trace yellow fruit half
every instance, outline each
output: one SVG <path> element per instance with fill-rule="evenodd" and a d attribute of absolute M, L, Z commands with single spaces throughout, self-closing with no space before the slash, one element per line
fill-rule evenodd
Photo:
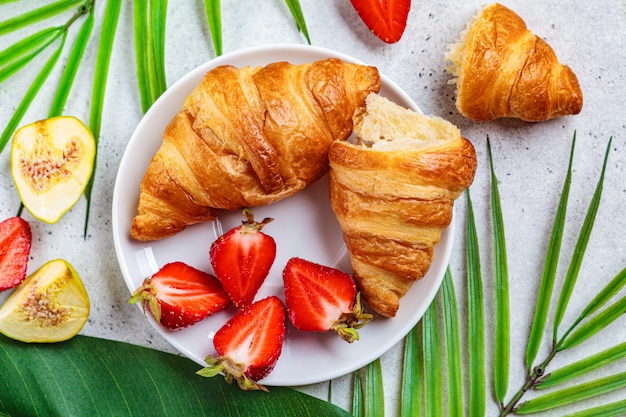
<path fill-rule="evenodd" d="M 40 343 L 59 342 L 69 339 L 78 333 L 87 321 L 90 309 L 90 304 L 87 292 L 80 278 L 72 266 L 66 261 L 62 259 L 56 259 L 45 264 L 21 283 L 6 301 L 0 309 L 0 332 L 8 337 L 25 342 L 36 342 Z"/>
<path fill-rule="evenodd" d="M 55 223 L 77 202 L 83 192 L 92 173 L 96 148 L 95 141 L 91 132 L 80 120 L 71 116 L 61 116 L 38 121 L 20 128 L 15 134 L 12 141 L 11 168 L 13 179 L 23 204 L 33 216 L 47 223 Z"/>

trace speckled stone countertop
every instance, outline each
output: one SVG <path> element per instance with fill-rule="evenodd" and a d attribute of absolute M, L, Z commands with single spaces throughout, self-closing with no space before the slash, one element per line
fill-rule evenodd
<path fill-rule="evenodd" d="M 564 320 L 571 321 L 609 279 L 626 266 L 626 112 L 626 3 L 622 0 L 523 1 L 511 0 L 502 2 L 525 20 L 529 28 L 552 46 L 561 62 L 570 66 L 577 75 L 585 98 L 581 114 L 541 123 L 528 123 L 512 119 L 475 124 L 458 113 L 454 103 L 455 91 L 446 68 L 445 53 L 484 2 L 413 1 L 405 33 L 399 43 L 386 45 L 368 31 L 347 0 L 301 0 L 312 44 L 345 53 L 376 67 L 401 87 L 426 114 L 440 116 L 457 125 L 476 147 L 479 166 L 471 191 L 479 238 L 485 290 L 486 327 L 493 328 L 494 299 L 489 192 L 490 183 L 487 140 L 489 136 L 498 178 L 505 224 L 510 278 L 512 343 L 510 392 L 519 389 L 525 375 L 524 355 L 551 229 L 566 172 L 573 135 L 577 136 L 568 213 L 557 279 L 557 289 L 564 276 L 601 169 L 608 140 L 613 139 L 604 181 L 604 193 L 576 290 Z M 124 2 L 109 73 L 88 233 L 82 237 L 86 204 L 84 198 L 56 224 L 46 225 L 25 214 L 32 223 L 34 239 L 29 266 L 30 273 L 49 259 L 64 258 L 72 263 L 83 279 L 93 304 L 91 314 L 82 334 L 124 341 L 170 352 L 177 352 L 150 326 L 135 306 L 128 305 L 129 291 L 120 272 L 112 235 L 112 197 L 118 167 L 128 141 L 142 117 L 134 66 L 132 2 Z M 222 0 L 223 53 L 248 47 L 276 43 L 305 44 L 284 1 Z M 214 56 L 201 1 L 170 0 L 167 19 L 166 66 L 168 86 Z M 380 358 L 384 376 L 386 416 L 399 416 L 399 392 L 403 343 L 399 343 Z M 0 84 L 0 126 L 3 130 L 39 67 L 33 65 Z M 464 237 L 466 198 L 457 200 L 457 229 L 450 264 L 460 302 L 466 298 Z M 625 341 L 623 318 L 588 342 L 554 361 L 557 366 Z M 14 215 L 20 202 L 10 175 L 8 150 L 0 155 L 0 219 Z M 88 121 L 93 65 L 77 74 L 77 88 L 68 101 L 66 112 Z M 54 85 L 46 85 L 20 124 L 46 117 Z M 352 375 L 332 380 L 333 402 L 350 411 Z M 1 20 L 32 7 L 33 2 L 13 2 L 0 6 Z M 328 382 L 297 388 L 320 398 L 326 398 Z M 487 377 L 491 388 L 493 332 L 487 331 Z M 487 390 L 489 416 L 498 414 L 491 389 Z M 0 50 L 19 37 L 17 33 L 0 37 Z M 95 43 L 89 45 L 84 59 L 93 61 L 96 52 Z M 624 370 L 624 360 L 597 375 Z M 106 2 L 97 2 L 97 11 L 101 16 Z M 624 389 L 607 398 L 625 398 Z M 539 356 L 544 356 L 549 346 L 542 346 Z M 551 414 L 561 415 L 575 406 Z"/>

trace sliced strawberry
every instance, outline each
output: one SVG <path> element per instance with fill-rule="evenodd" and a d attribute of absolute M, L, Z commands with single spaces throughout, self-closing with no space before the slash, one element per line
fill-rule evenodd
<path fill-rule="evenodd" d="M 241 225 L 230 230 L 213 242 L 210 248 L 210 258 L 215 274 L 230 297 L 234 305 L 238 307 L 243 307 L 251 304 L 256 294 L 267 276 L 276 256 L 276 244 L 274 239 L 260 230 L 273 219 L 267 218 L 260 223 L 255 221 L 252 210 L 246 207 L 242 212 L 246 218 Z"/>
<path fill-rule="evenodd" d="M 150 310 L 157 322 L 167 329 L 175 330 L 189 326 L 202 320 L 213 314 L 225 309 L 229 302 L 229 298 L 221 286 L 220 282 L 214 276 L 181 262 L 173 262 L 165 265 L 154 275 L 144 280 L 144 284 L 136 290 L 130 299 L 131 304 L 140 302 Z"/>
<path fill-rule="evenodd" d="M 283 276 L 287 309 L 290 321 L 298 330 L 313 332 L 324 332 L 330 330 L 336 331 L 343 339 L 350 343 L 359 339 L 358 330 L 374 317 L 370 314 L 363 313 L 360 302 L 360 295 L 357 291 L 355 282 L 352 276 L 340 270 L 298 258 L 291 258 L 287 263 L 283 271 Z"/>
<path fill-rule="evenodd" d="M 400 40 L 405 29 L 411 4 L 411 0 L 350 0 L 357 13 L 369 29 L 378 37 L 385 42 L 390 43 L 394 43 Z"/>
<path fill-rule="evenodd" d="M 0 222 L 0 292 L 14 287 L 20 284 L 26 277 L 28 258 L 30 252 L 32 240 L 32 235 L 30 226 L 28 222 L 17 215 Z"/>
<path fill-rule="evenodd" d="M 266 387 L 256 382 L 268 375 L 273 369 L 281 353 L 285 334 L 285 308 L 281 300 L 275 296 L 269 296 L 253 303 L 242 309 L 219 329 L 215 334 L 213 342 L 219 357 L 207 356 L 206 361 L 208 366 L 198 371 L 199 376 L 212 377 L 222 372 L 226 380 L 231 384 L 234 379 L 243 390 L 259 390 L 268 391 Z"/>

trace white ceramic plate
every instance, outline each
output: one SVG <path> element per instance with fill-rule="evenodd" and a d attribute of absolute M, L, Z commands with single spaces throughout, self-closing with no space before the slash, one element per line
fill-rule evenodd
<path fill-rule="evenodd" d="M 112 216 L 115 247 L 124 278 L 131 293 L 151 274 L 170 261 L 182 261 L 208 272 L 212 272 L 208 254 L 210 244 L 223 232 L 242 223 L 243 217 L 240 212 L 224 214 L 216 221 L 189 227 L 178 235 L 153 242 L 138 242 L 129 237 L 131 222 L 136 213 L 140 182 L 152 157 L 160 146 L 162 133 L 170 119 L 179 111 L 185 98 L 209 69 L 219 65 L 256 66 L 284 60 L 297 64 L 330 57 L 361 63 L 354 58 L 329 50 L 316 47 L 296 45 L 277 45 L 242 50 L 213 59 L 189 73 L 167 90 L 149 110 L 139 124 L 129 142 L 120 164 L 114 191 Z M 449 259 L 454 229 L 454 221 L 444 232 L 435 253 L 434 261 L 428 274 L 414 285 L 403 299 L 397 316 L 392 319 L 377 318 L 359 331 L 361 339 L 349 345 L 333 333 L 303 333 L 289 326 L 282 352 L 273 372 L 260 382 L 267 385 L 291 386 L 315 383 L 342 376 L 360 368 L 381 356 L 403 338 L 420 319 L 439 288 Z M 328 195 L 328 177 L 326 176 L 295 196 L 269 206 L 254 208 L 255 218 L 271 217 L 276 219 L 264 228 L 264 232 L 273 236 L 277 243 L 277 257 L 269 276 L 258 294 L 257 300 L 273 293 L 283 298 L 281 271 L 288 259 L 296 256 L 351 272 L 350 262 L 342 238 L 341 231 L 330 206 Z M 202 366 L 207 355 L 214 354 L 211 336 L 235 311 L 230 308 L 188 328 L 173 332 L 165 330 L 147 313 L 146 318 L 166 340 L 182 353 Z M 381 94 L 402 105 L 420 111 L 414 102 L 392 81 L 381 75 Z"/>

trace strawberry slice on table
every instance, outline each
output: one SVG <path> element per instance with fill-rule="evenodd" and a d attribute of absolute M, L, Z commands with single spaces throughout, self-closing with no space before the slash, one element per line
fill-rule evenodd
<path fill-rule="evenodd" d="M 393 43 L 398 42 L 401 38 L 405 29 L 408 16 L 411 4 L 411 0 L 350 0 L 354 8 L 361 19 L 372 32 L 379 38 L 387 43 Z"/>
<path fill-rule="evenodd" d="M 323 332 L 331 330 L 336 331 L 342 339 L 350 343 L 360 338 L 356 329 L 361 328 L 374 317 L 370 314 L 363 312 L 360 300 L 360 295 L 357 291 L 355 281 L 351 275 L 337 269 L 294 257 L 288 261 L 283 271 L 283 277 L 288 315 L 291 322 L 297 329 L 310 332 Z"/>
<path fill-rule="evenodd" d="M 208 366 L 198 371 L 199 375 L 206 377 L 213 377 L 221 372 L 230 384 L 234 379 L 242 390 L 262 390 L 268 392 L 267 388 L 257 382 L 266 376 L 273 370 L 282 350 L 283 343 L 285 336 L 285 308 L 281 300 L 275 296 L 268 296 L 245 307 L 229 320 L 215 333 L 213 341 L 218 357 L 207 356 L 206 361 Z"/>
<path fill-rule="evenodd" d="M 175 330 L 190 326 L 226 308 L 230 300 L 217 278 L 182 262 L 173 262 L 165 265 L 156 273 L 150 277 L 145 279 L 142 285 L 136 289 L 130 299 L 130 304 L 143 303 L 144 310 L 148 308 L 156 320 L 166 329 Z"/>
<path fill-rule="evenodd" d="M 246 219 L 241 225 L 230 230 L 213 242 L 210 248 L 210 260 L 216 276 L 220 281 L 224 289 L 230 297 L 234 305 L 240 308 L 251 304 L 256 294 L 266 278 L 276 257 L 276 244 L 274 238 L 260 231 L 263 227 L 274 219 L 266 218 L 260 222 L 255 222 L 252 209 L 246 208 L 242 210 Z"/>
<path fill-rule="evenodd" d="M 0 223 L 0 292 L 17 286 L 25 279 L 27 271 L 27 264 L 32 242 L 32 233 L 29 223 L 25 220 L 18 216 L 7 218 Z"/>

